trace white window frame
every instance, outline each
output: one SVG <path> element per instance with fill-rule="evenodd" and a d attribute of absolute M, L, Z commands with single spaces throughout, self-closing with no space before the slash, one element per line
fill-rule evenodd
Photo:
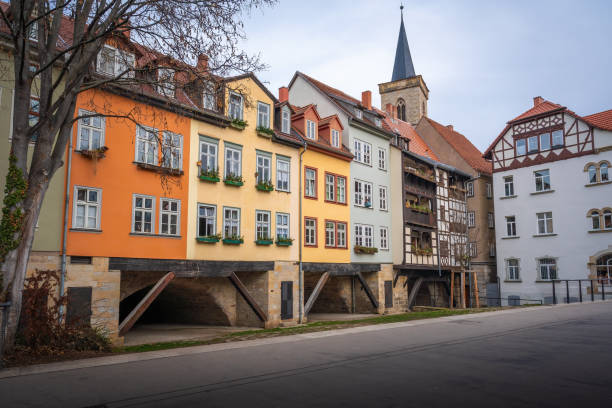
<path fill-rule="evenodd" d="M 203 100 L 203 107 L 210 110 L 217 111 L 217 96 L 215 92 L 215 84 L 211 81 L 204 81 Z"/>
<path fill-rule="evenodd" d="M 471 211 L 469 212 L 468 213 L 467 219 L 468 223 L 468 227 L 475 227 L 475 212 L 473 211 Z"/>
<path fill-rule="evenodd" d="M 317 246 L 317 225 L 318 219 L 310 217 L 304 217 L 304 233 L 305 235 L 304 240 L 305 246 Z M 314 223 L 310 226 L 308 225 L 309 221 L 310 222 Z M 309 240 L 310 237 L 314 238 L 314 241 Z"/>
<path fill-rule="evenodd" d="M 386 150 L 382 148 L 378 148 L 378 168 L 381 170 L 387 170 L 386 157 Z"/>
<path fill-rule="evenodd" d="M 291 178 L 290 174 L 291 172 L 291 164 L 290 160 L 282 157 L 276 157 L 276 189 L 280 191 L 290 192 Z M 286 175 L 286 184 L 287 184 L 286 188 L 283 188 L 282 183 L 283 175 Z M 287 167 L 286 172 L 281 166 L 286 165 Z"/>
<path fill-rule="evenodd" d="M 173 199 L 164 197 L 160 197 L 159 211 L 158 235 L 176 236 L 180 236 L 181 210 L 181 200 L 177 199 Z M 176 215 L 176 233 L 172 234 L 170 231 L 171 224 L 170 220 L 172 215 Z M 168 215 L 168 232 L 162 232 L 163 216 Z M 170 210 L 164 210 L 163 205 L 164 201 L 168 202 L 170 206 Z M 177 211 L 171 211 L 172 202 L 177 204 Z"/>
<path fill-rule="evenodd" d="M 388 190 L 386 186 L 379 186 L 379 209 L 383 211 L 388 211 Z"/>
<path fill-rule="evenodd" d="M 219 148 L 218 143 L 200 139 L 199 144 L 199 159 L 201 166 L 202 171 L 216 171 L 218 168 L 218 156 Z M 203 160 L 203 147 L 206 146 L 207 150 L 206 155 L 207 160 Z M 212 158 L 213 163 L 211 168 L 210 165 L 210 158 Z M 214 153 L 211 153 L 211 148 L 214 148 Z"/>
<path fill-rule="evenodd" d="M 328 173 L 325 173 L 325 200 L 328 201 L 335 202 L 336 200 L 336 176 L 332 174 Z"/>
<path fill-rule="evenodd" d="M 537 235 L 546 235 L 554 233 L 554 229 L 552 211 L 546 211 L 536 214 L 537 222 Z M 540 227 L 541 221 L 543 226 L 543 231 Z M 550 221 L 550 230 L 548 225 L 548 221 Z"/>
<path fill-rule="evenodd" d="M 508 258 L 504 260 L 506 271 L 506 280 L 509 281 L 519 281 L 521 280 L 520 275 L 520 259 L 516 258 Z M 510 265 L 510 261 L 516 261 L 516 265 Z"/>
<path fill-rule="evenodd" d="M 304 193 L 305 197 L 317 198 L 317 171 L 313 169 L 309 168 L 305 168 L 304 172 L 305 176 L 305 180 Z M 311 171 L 314 176 L 311 180 L 308 176 Z M 312 181 L 312 187 L 310 187 L 311 183 Z"/>
<path fill-rule="evenodd" d="M 527 153 L 529 154 L 533 154 L 538 152 L 539 150 L 539 137 L 536 135 L 527 138 Z M 532 149 L 532 145 L 534 140 L 535 142 L 535 148 Z"/>
<path fill-rule="evenodd" d="M 474 185 L 473 181 L 469 181 L 466 183 L 467 197 L 473 197 L 474 195 Z"/>
<path fill-rule="evenodd" d="M 281 130 L 283 133 L 290 134 L 291 119 L 291 115 L 289 107 L 285 106 L 281 109 Z"/>
<path fill-rule="evenodd" d="M 508 176 L 503 178 L 504 182 L 504 196 L 507 197 L 511 197 L 515 195 L 514 192 L 514 185 L 513 180 L 514 182 L 513 176 Z"/>
<path fill-rule="evenodd" d="M 467 247 L 468 252 L 468 256 L 471 258 L 476 258 L 477 256 L 477 246 L 476 242 L 468 242 Z"/>
<path fill-rule="evenodd" d="M 369 247 L 373 247 L 374 240 L 373 233 L 373 226 L 365 224 L 355 224 L 355 245 L 360 246 Z"/>
<path fill-rule="evenodd" d="M 492 198 L 493 194 L 493 191 L 492 184 L 487 182 L 486 185 L 486 192 L 487 198 Z"/>
<path fill-rule="evenodd" d="M 286 213 L 278 212 L 276 214 L 276 239 L 283 238 L 290 238 L 290 214 Z M 285 220 L 286 218 L 286 224 L 284 220 Z"/>
<path fill-rule="evenodd" d="M 78 123 L 77 144 L 77 150 L 82 151 L 95 150 L 92 145 L 92 137 L 94 131 L 100 132 L 99 144 L 99 148 L 105 147 L 105 117 L 101 116 L 96 117 L 91 117 L 83 118 L 79 119 Z M 82 143 L 82 133 L 84 129 L 88 129 L 88 137 L 87 148 L 84 149 Z M 95 115 L 97 113 L 84 110 L 79 110 L 79 116 Z M 94 126 L 92 122 L 96 119 L 100 119 L 100 128 Z M 88 123 L 84 123 L 87 121 Z"/>
<path fill-rule="evenodd" d="M 174 78 L 175 72 L 173 69 L 165 67 L 157 68 L 157 92 L 162 95 L 168 97 L 175 97 L 175 85 Z"/>
<path fill-rule="evenodd" d="M 544 169 L 542 170 L 534 171 L 535 189 L 536 192 L 540 192 L 549 191 L 552 189 L 552 186 L 550 178 L 550 169 Z M 545 182 L 548 181 L 548 188 L 546 188 Z M 540 184 L 540 188 L 538 188 L 538 181 Z"/>
<path fill-rule="evenodd" d="M 271 230 L 271 212 L 264 210 L 255 210 L 255 240 L 263 240 L 272 237 Z M 268 231 L 266 236 L 263 235 L 265 228 Z M 262 218 L 267 216 L 267 221 Z M 262 235 L 260 236 L 261 231 Z"/>
<path fill-rule="evenodd" d="M 325 223 L 325 247 L 337 248 L 336 226 L 336 222 L 328 220 L 326 220 Z M 331 225 L 331 228 L 328 227 Z"/>
<path fill-rule="evenodd" d="M 242 176 L 242 149 L 236 148 L 225 144 L 224 163 L 224 177 L 227 178 L 229 174 L 230 167 L 232 167 L 228 165 L 228 160 L 235 164 L 236 160 L 234 158 L 234 153 L 238 153 L 239 158 L 238 161 L 238 170 L 239 170 L 238 174 L 231 173 L 235 177 Z M 231 157 L 228 159 L 228 152 L 231 153 Z"/>
<path fill-rule="evenodd" d="M 366 165 L 371 166 L 371 158 L 372 144 L 362 141 L 358 139 L 354 139 L 354 160 L 358 162 Z"/>
<path fill-rule="evenodd" d="M 494 228 L 495 225 L 494 220 L 494 213 L 490 212 L 488 212 L 487 215 L 488 228 Z"/>
<path fill-rule="evenodd" d="M 372 183 L 359 180 L 355 180 L 354 199 L 354 205 L 356 206 L 368 208 L 373 208 L 372 197 Z M 364 204 L 369 201 L 371 205 L 368 207 Z"/>
<path fill-rule="evenodd" d="M 167 131 L 164 131 L 162 135 L 162 157 L 164 161 L 161 165 L 164 167 L 177 170 L 182 170 L 183 166 L 183 135 Z M 170 152 L 170 156 L 164 153 L 167 148 Z M 169 160 L 169 166 L 167 166 L 167 160 Z M 170 139 L 170 143 L 166 142 Z"/>
<path fill-rule="evenodd" d="M 551 132 L 551 149 L 560 148 L 564 146 L 564 131 L 561 129 Z M 555 143 L 555 139 L 559 139 L 560 137 L 560 143 Z"/>
<path fill-rule="evenodd" d="M 312 140 L 316 140 L 316 125 L 314 121 L 308 120 L 307 121 L 306 137 Z"/>
<path fill-rule="evenodd" d="M 536 279 L 544 281 L 549 281 L 555 279 L 559 279 L 558 267 L 558 263 L 556 258 L 552 257 L 541 257 L 536 259 L 537 271 L 538 274 Z M 542 267 L 545 266 L 546 271 L 546 275 L 544 278 Z M 547 261 L 549 260 L 555 261 L 552 263 L 543 263 L 543 261 Z M 554 271 L 554 277 L 552 276 Z M 553 272 L 550 270 L 553 269 Z"/>
<path fill-rule="evenodd" d="M 270 128 L 270 105 L 260 101 L 258 101 L 257 108 L 257 127 Z M 264 110 L 265 107 L 265 112 Z"/>
<path fill-rule="evenodd" d="M 217 206 L 212 204 L 204 204 L 198 203 L 197 223 L 197 236 L 202 237 L 213 236 L 217 234 Z M 200 226 L 202 218 L 203 219 L 207 220 L 206 225 L 209 225 L 207 221 L 212 220 L 212 233 L 207 235 L 202 233 Z M 207 209 L 212 209 L 213 213 L 212 216 L 206 215 L 202 216 L 199 211 L 204 208 Z"/>
<path fill-rule="evenodd" d="M 356 108 L 355 111 L 356 117 L 360 119 L 362 119 L 363 115 L 363 113 L 360 109 Z"/>
<path fill-rule="evenodd" d="M 96 58 L 96 72 L 105 75 L 113 76 L 118 75 L 128 66 L 124 63 L 124 59 L 128 64 L 131 64 L 131 68 L 134 68 L 135 62 L 135 58 L 134 54 L 118 49 L 109 45 L 105 44 L 100 50 Z M 112 62 L 113 68 L 112 72 L 107 71 L 102 69 L 101 64 L 101 60 L 100 55 L 105 51 L 112 51 L 112 56 L 113 60 Z M 132 70 L 126 73 L 125 77 L 134 78 L 134 71 Z"/>
<path fill-rule="evenodd" d="M 102 188 L 89 187 L 85 186 L 75 185 L 73 191 L 73 208 L 72 227 L 73 229 L 94 230 L 100 230 L 101 220 L 102 192 Z M 96 210 L 96 224 L 94 228 L 87 227 L 88 209 L 95 206 Z M 80 205 L 84 206 L 83 225 L 81 226 L 77 225 L 77 209 Z M 86 201 L 78 200 L 78 190 L 86 190 Z M 94 190 L 97 194 L 97 202 L 89 201 L 89 192 Z"/>
<path fill-rule="evenodd" d="M 516 216 L 512 215 L 511 216 L 507 216 L 505 217 L 506 221 L 506 231 L 507 237 L 513 237 L 517 236 L 517 231 Z M 512 231 L 512 234 L 507 233 Z"/>
<path fill-rule="evenodd" d="M 256 157 L 256 161 L 257 181 L 258 183 L 263 182 L 272 182 L 272 160 L 271 155 L 257 152 Z M 268 176 L 266 179 L 264 173 L 268 172 Z M 261 166 L 260 163 L 260 158 L 261 159 Z"/>
<path fill-rule="evenodd" d="M 523 138 L 524 139 L 516 139 L 515 143 L 516 155 L 518 156 L 522 156 L 527 154 L 527 140 Z"/>
<path fill-rule="evenodd" d="M 140 234 L 151 235 L 155 234 L 155 224 L 156 204 L 156 200 L 155 196 L 146 195 L 140 194 L 133 194 L 132 205 L 132 219 L 131 232 L 135 234 Z M 151 213 L 151 228 L 150 232 L 144 231 L 144 225 L 145 213 Z M 151 199 L 151 208 L 149 209 L 145 207 L 136 208 L 136 200 L 140 197 L 143 201 L 143 205 L 145 204 L 147 199 Z M 137 210 L 142 212 L 141 225 L 141 231 L 136 231 L 136 214 Z"/>
<path fill-rule="evenodd" d="M 159 164 L 158 155 L 158 151 L 159 139 L 158 130 L 153 128 L 141 125 L 137 125 L 136 128 L 135 158 L 135 162 L 139 163 L 148 164 L 156 166 Z M 144 144 L 144 160 L 142 161 L 138 159 L 139 146 L 140 142 Z M 147 135 L 154 135 L 154 141 L 149 138 L 145 138 L 140 134 L 140 130 L 145 131 Z M 151 148 L 153 149 L 153 162 L 151 163 L 147 160 L 148 154 Z"/>
<path fill-rule="evenodd" d="M 241 209 L 236 207 L 227 207 L 223 206 L 223 238 L 230 238 L 226 233 L 226 227 L 228 226 L 228 222 L 232 224 L 236 222 L 237 233 L 236 236 L 239 237 L 241 236 Z M 237 221 L 236 221 L 231 218 L 226 218 L 226 211 L 236 211 L 238 216 Z M 234 225 L 230 225 L 230 229 L 234 227 Z"/>
<path fill-rule="evenodd" d="M 380 228 L 379 226 L 380 246 L 380 250 L 389 250 L 389 238 L 388 227 L 382 226 Z"/>
<path fill-rule="evenodd" d="M 343 176 L 336 176 L 336 202 L 342 204 L 346 204 L 347 190 L 347 178 Z M 342 180 L 344 186 L 340 187 L 340 180 Z M 339 194 L 341 190 L 342 194 Z"/>
<path fill-rule="evenodd" d="M 340 133 L 339 131 L 335 129 L 331 129 L 331 145 L 336 148 L 339 148 L 340 146 Z"/>
<path fill-rule="evenodd" d="M 232 119 L 236 119 L 243 120 L 244 112 L 244 100 L 243 96 L 235 92 L 230 91 L 228 98 L 228 116 Z M 239 98 L 240 102 L 238 106 L 232 103 L 232 96 Z M 238 109 L 237 112 L 233 109 Z"/>
<path fill-rule="evenodd" d="M 336 222 L 336 247 L 339 248 L 347 248 L 347 237 L 348 223 L 344 222 Z M 340 229 L 339 226 L 343 226 Z M 340 231 L 342 228 L 342 232 Z"/>

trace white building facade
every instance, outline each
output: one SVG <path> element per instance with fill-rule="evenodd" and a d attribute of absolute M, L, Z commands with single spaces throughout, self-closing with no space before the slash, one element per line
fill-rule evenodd
<path fill-rule="evenodd" d="M 562 280 L 555 284 L 556 302 L 578 301 L 581 295 L 586 300 L 593 296 L 599 299 L 602 291 L 612 293 L 612 168 L 612 110 L 582 117 L 561 106 L 537 97 L 534 101 L 534 107 L 508 123 L 506 127 L 484 154 L 493 161 L 493 177 L 495 208 L 496 240 L 501 297 L 510 304 L 529 303 L 540 300 L 545 303 L 553 303 L 553 281 Z M 568 283 L 563 280 L 594 280 Z"/>

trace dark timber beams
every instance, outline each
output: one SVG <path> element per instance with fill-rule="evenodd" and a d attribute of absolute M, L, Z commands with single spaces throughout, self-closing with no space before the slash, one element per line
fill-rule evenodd
<path fill-rule="evenodd" d="M 119 325 L 119 335 L 124 336 L 132 327 L 157 297 L 175 277 L 174 272 L 169 272 L 160 279 L 130 313 Z"/>
<path fill-rule="evenodd" d="M 378 309 L 379 305 L 378 301 L 371 290 L 369 286 L 363 277 L 360 271 L 355 274 L 358 278 L 360 282 L 368 297 L 375 309 Z"/>
<path fill-rule="evenodd" d="M 231 272 L 228 277 L 229 279 L 252 309 L 261 321 L 265 323 L 268 319 L 266 314 L 256 301 L 252 296 L 246 287 L 234 272 Z"/>
<path fill-rule="evenodd" d="M 114 257 L 109 259 L 109 270 L 156 272 L 167 272 L 171 271 L 175 273 L 177 277 L 228 277 L 234 272 L 266 272 L 274 269 L 274 261 L 255 261 L 251 262 L 243 261 L 215 261 L 193 260 L 154 259 L 146 258 L 126 258 Z"/>
<path fill-rule="evenodd" d="M 324 272 L 319 279 L 313 291 L 307 301 L 304 308 L 304 315 L 308 315 L 310 311 L 316 300 L 320 294 L 323 288 L 330 276 L 330 272 Z"/>

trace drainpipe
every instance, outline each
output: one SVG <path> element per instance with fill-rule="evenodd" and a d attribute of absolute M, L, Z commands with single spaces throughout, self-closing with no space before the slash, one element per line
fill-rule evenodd
<path fill-rule="evenodd" d="M 67 160 L 67 175 L 66 179 L 65 202 L 62 238 L 61 272 L 60 279 L 60 298 L 64 296 L 65 287 L 66 265 L 67 236 L 68 220 L 68 215 L 70 195 L 71 171 L 71 165 L 73 141 L 73 135 L 71 131 L 68 149 Z M 61 324 L 65 307 L 62 305 L 59 310 L 59 319 Z"/>
<path fill-rule="evenodd" d="M 300 152 L 299 161 L 299 219 L 298 223 L 299 229 L 299 268 L 299 310 L 298 323 L 301 324 L 304 322 L 304 284 L 303 265 L 302 256 L 303 234 L 302 227 L 303 229 L 302 220 L 302 198 L 303 178 L 302 174 L 303 164 L 303 155 L 307 149 L 307 144 L 304 140 L 304 149 Z"/>

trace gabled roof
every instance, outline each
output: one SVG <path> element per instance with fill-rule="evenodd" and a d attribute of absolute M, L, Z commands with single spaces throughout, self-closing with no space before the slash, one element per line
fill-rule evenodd
<path fill-rule="evenodd" d="M 379 113 L 385 116 L 384 123 L 392 131 L 409 140 L 409 150 L 420 156 L 426 157 L 435 161 L 439 161 L 439 159 L 426 143 L 414 129 L 411 124 L 396 118 L 392 118 L 389 114 L 381 110 L 378 110 Z"/>
<path fill-rule="evenodd" d="M 395 57 L 393 72 L 391 82 L 416 76 L 407 39 L 403 18 L 403 11 L 402 13 L 401 22 Z"/>
<path fill-rule="evenodd" d="M 510 123 L 549 112 L 565 109 L 565 107 L 551 102 L 544 99 L 543 101 L 510 121 L 508 122 Z"/>
<path fill-rule="evenodd" d="M 422 120 L 426 120 L 434 129 L 449 145 L 474 169 L 483 173 L 492 174 L 492 163 L 484 159 L 482 154 L 464 135 L 425 116 L 424 116 Z"/>
<path fill-rule="evenodd" d="M 261 82 L 253 72 L 248 72 L 243 74 L 231 77 L 224 78 L 223 80 L 225 83 L 237 81 L 242 79 L 249 78 L 253 80 L 272 100 L 275 105 L 278 101 L 274 94 L 270 92 L 266 86 Z"/>
<path fill-rule="evenodd" d="M 584 120 L 596 127 L 606 130 L 612 130 L 612 109 L 604 111 L 583 117 Z"/>

